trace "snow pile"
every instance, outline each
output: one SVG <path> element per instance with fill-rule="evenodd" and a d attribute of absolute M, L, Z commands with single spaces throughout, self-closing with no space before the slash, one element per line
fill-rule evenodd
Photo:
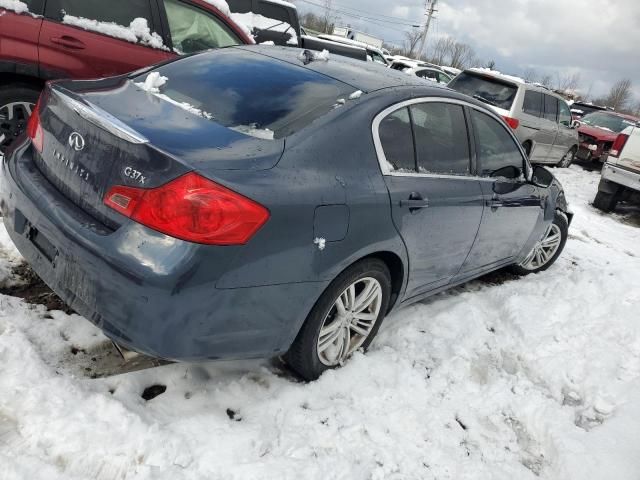
<path fill-rule="evenodd" d="M 210 4 L 220 11 L 222 13 L 227 16 L 231 15 L 230 9 L 228 3 L 224 0 L 203 0 L 206 2 Z"/>
<path fill-rule="evenodd" d="M 351 100 L 355 100 L 360 98 L 363 94 L 364 93 L 360 90 L 358 90 L 354 92 L 349 96 L 350 101 Z"/>
<path fill-rule="evenodd" d="M 164 44 L 162 39 L 156 32 L 151 32 L 146 19 L 142 18 L 135 18 L 128 27 L 123 26 L 112 22 L 101 22 L 96 20 L 68 15 L 64 15 L 63 19 L 63 23 L 87 30 L 97 32 L 102 34 L 134 43 L 139 43 L 157 49 L 168 50 Z"/>
<path fill-rule="evenodd" d="M 314 243 L 320 251 L 324 251 L 326 247 L 326 239 L 324 238 L 318 237 L 314 239 Z"/>
<path fill-rule="evenodd" d="M 386 319 L 367 356 L 358 353 L 347 365 L 310 384 L 299 383 L 275 362 L 257 361 L 170 365 L 156 369 L 105 378 L 88 379 L 83 360 L 93 372 L 97 364 L 90 359 L 110 346 L 101 333 L 83 318 L 27 305 L 17 298 L 0 295 L 0 477 L 15 480 L 38 478 L 72 480 L 125 478 L 166 480 L 227 479 L 374 479 L 583 480 L 637 480 L 640 469 L 640 328 L 638 313 L 640 302 L 640 210 L 604 216 L 591 206 L 600 176 L 574 167 L 553 172 L 560 177 L 576 215 L 563 257 L 547 272 L 518 279 L 500 273 L 403 309 Z M 157 384 L 166 385 L 166 392 L 147 402 L 140 397 L 145 388 Z M 0 237 L 0 248 L 7 257 L 16 256 L 6 237 Z"/>
<path fill-rule="evenodd" d="M 330 57 L 329 51 L 325 49 L 321 52 L 310 50 L 305 49 L 298 54 L 298 59 L 306 65 L 314 61 L 323 61 L 328 62 Z"/>
<path fill-rule="evenodd" d="M 22 1 L 16 0 L 0 0 L 0 8 L 1 8 L 19 13 L 29 13 L 28 5 Z"/>
<path fill-rule="evenodd" d="M 150 72 L 147 76 L 144 82 L 135 82 L 135 85 L 143 90 L 188 112 L 195 115 L 211 120 L 214 116 L 209 113 L 195 107 L 187 102 L 176 101 L 167 95 L 160 92 L 160 88 L 164 86 L 168 82 L 168 77 L 161 76 L 159 72 Z"/>
<path fill-rule="evenodd" d="M 285 22 L 275 19 L 268 18 L 260 14 L 250 12 L 246 13 L 231 13 L 231 18 L 234 22 L 243 27 L 250 36 L 254 30 L 268 30 L 285 33 L 291 35 L 286 44 L 294 45 L 298 45 L 298 40 L 296 32 L 291 25 Z"/>
<path fill-rule="evenodd" d="M 479 67 L 471 68 L 469 69 L 473 71 L 494 76 L 517 83 L 526 83 L 526 81 L 520 77 L 504 74 L 496 70 L 493 70 L 489 68 Z"/>

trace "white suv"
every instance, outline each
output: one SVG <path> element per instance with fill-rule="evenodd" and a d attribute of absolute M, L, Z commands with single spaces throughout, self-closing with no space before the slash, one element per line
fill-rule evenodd
<path fill-rule="evenodd" d="M 640 127 L 630 126 L 620 133 L 613 145 L 602 169 L 602 176 L 594 202 L 594 207 L 607 212 L 612 211 L 620 200 L 624 200 L 632 196 L 640 196 Z"/>

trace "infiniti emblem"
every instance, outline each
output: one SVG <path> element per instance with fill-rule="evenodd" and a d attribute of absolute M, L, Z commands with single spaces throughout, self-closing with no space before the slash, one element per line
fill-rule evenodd
<path fill-rule="evenodd" d="M 70 148 L 71 146 L 74 150 L 79 151 L 83 150 L 85 146 L 85 141 L 83 137 L 79 133 L 75 132 L 73 132 L 69 137 L 68 141 Z"/>

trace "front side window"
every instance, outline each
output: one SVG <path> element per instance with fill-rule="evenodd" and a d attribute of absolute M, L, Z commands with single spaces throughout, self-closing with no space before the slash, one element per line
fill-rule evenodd
<path fill-rule="evenodd" d="M 174 49 L 181 54 L 189 54 L 213 48 L 225 47 L 242 43 L 234 32 L 220 20 L 198 8 L 184 3 L 179 0 L 164 0 L 165 7 Z"/>
<path fill-rule="evenodd" d="M 498 121 L 486 114 L 472 109 L 471 115 L 476 134 L 478 157 L 480 171 L 482 176 L 487 177 L 499 176 L 500 170 L 510 167 L 514 167 L 522 171 L 524 163 L 524 159 L 518 146 L 512 137 L 503 126 Z"/>
<path fill-rule="evenodd" d="M 572 117 L 571 112 L 567 104 L 563 101 L 559 101 L 559 123 L 567 127 L 570 127 L 572 122 Z"/>
<path fill-rule="evenodd" d="M 558 108 L 558 101 L 556 98 L 549 95 L 544 95 L 544 103 L 545 109 L 544 114 L 544 118 L 553 122 L 557 122 Z"/>
<path fill-rule="evenodd" d="M 530 115 L 537 117 L 541 117 L 543 113 L 543 93 L 531 90 L 526 90 L 523 105 L 523 112 Z"/>
<path fill-rule="evenodd" d="M 132 21 L 138 18 L 142 18 L 146 19 L 149 27 L 153 26 L 151 19 L 151 9 L 149 0 L 112 0 L 108 1 L 100 0 L 48 0 L 46 3 L 46 16 L 58 21 L 62 21 L 65 15 L 93 20 L 103 23 L 114 23 L 118 25 L 128 27 Z"/>
<path fill-rule="evenodd" d="M 415 160 L 411 122 L 408 108 L 403 108 L 392 113 L 383 119 L 379 126 L 379 136 L 384 152 L 390 172 L 411 173 L 416 173 Z"/>
<path fill-rule="evenodd" d="M 430 102 L 411 106 L 411 114 L 414 129 L 418 169 L 419 173 L 430 174 L 468 175 L 470 171 L 470 158 L 467 131 L 463 108 L 462 106 L 444 103 Z"/>

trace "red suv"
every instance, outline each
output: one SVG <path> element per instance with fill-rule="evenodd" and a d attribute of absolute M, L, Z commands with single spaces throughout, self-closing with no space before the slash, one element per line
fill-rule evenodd
<path fill-rule="evenodd" d="M 24 129 L 29 115 L 46 80 L 61 78 L 83 79 L 119 75 L 172 58 L 178 54 L 188 54 L 207 49 L 254 42 L 247 32 L 230 19 L 227 4 L 218 0 L 16 0 L 2 3 L 8 7 L 0 7 L 0 152 Z"/>

